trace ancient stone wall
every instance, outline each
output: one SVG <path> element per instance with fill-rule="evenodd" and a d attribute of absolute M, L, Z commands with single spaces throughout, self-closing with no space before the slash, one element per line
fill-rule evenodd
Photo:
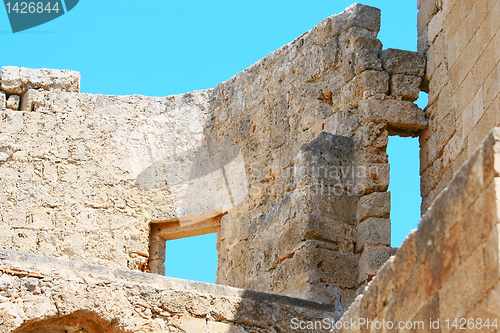
<path fill-rule="evenodd" d="M 418 229 L 409 235 L 398 250 L 395 256 L 385 263 L 363 293 L 354 302 L 338 323 L 339 332 L 372 332 L 399 330 L 421 332 L 445 332 L 454 331 L 453 322 L 456 317 L 461 328 L 460 318 L 465 318 L 467 328 L 476 331 L 497 331 L 496 327 L 484 325 L 489 318 L 488 325 L 498 321 L 500 310 L 500 226 L 499 222 L 500 188 L 500 129 L 496 127 L 457 172 L 447 187 L 438 196 L 422 218 Z M 430 328 L 430 321 L 434 322 L 434 326 Z M 357 323 L 354 328 L 350 323 Z"/>
<path fill-rule="evenodd" d="M 418 53 L 391 49 L 383 50 L 377 36 L 380 26 L 380 10 L 355 3 L 342 13 L 325 19 L 311 30 L 213 89 L 166 97 L 114 96 L 78 94 L 78 76 L 75 72 L 2 68 L 1 87 L 8 101 L 20 95 L 21 105 L 0 104 L 2 153 L 0 172 L 8 176 L 0 180 L 1 247 L 20 251 L 130 269 L 149 269 L 161 274 L 165 239 L 218 230 L 219 265 L 217 282 L 226 285 L 334 303 L 339 317 L 390 254 L 390 226 L 389 167 L 386 150 L 389 135 L 415 136 L 428 125 L 423 111 L 414 104 L 424 75 L 425 59 Z"/>
<path fill-rule="evenodd" d="M 382 50 L 382 44 L 376 37 L 380 27 L 380 11 L 372 7 L 353 5 L 340 14 L 327 18 L 301 37 L 267 56 L 246 70 L 216 87 L 213 124 L 208 129 L 207 138 L 215 137 L 215 141 L 236 140 L 244 156 L 249 186 L 249 196 L 222 218 L 219 239 L 219 258 L 218 283 L 338 304 L 340 313 L 349 305 L 359 287 L 371 279 L 379 267 L 391 254 L 390 244 L 389 195 L 386 191 L 389 183 L 389 170 L 386 149 L 389 134 L 414 135 L 427 124 L 423 113 L 413 102 L 418 95 L 420 82 L 424 72 L 425 60 L 416 53 L 398 50 Z"/>
<path fill-rule="evenodd" d="M 450 181 L 459 168 L 470 156 L 491 128 L 500 125 L 500 68 L 498 64 L 500 57 L 500 23 L 498 19 L 500 12 L 500 1 L 436 0 L 418 0 L 419 12 L 418 16 L 419 52 L 427 57 L 426 77 L 423 88 L 429 92 L 429 104 L 425 110 L 430 124 L 420 137 L 421 151 L 421 177 L 422 211 L 426 210 L 435 198 Z"/>
<path fill-rule="evenodd" d="M 0 250 L 0 332 L 58 332 L 157 332 L 212 333 L 233 332 L 237 333 L 254 332 L 268 333 L 275 332 L 288 332 L 293 319 L 304 321 L 319 317 L 335 320 L 335 309 L 333 305 L 204 283 L 165 277 L 157 275 L 112 268 L 4 250 Z M 328 330 L 320 330 L 316 332 L 328 332 Z"/>
<path fill-rule="evenodd" d="M 60 257 L 110 266 L 134 269 L 146 268 L 149 249 L 149 225 L 151 221 L 175 218 L 175 213 L 165 177 L 146 174 L 149 167 L 164 157 L 173 158 L 170 169 L 174 169 L 175 162 L 195 144 L 193 138 L 202 135 L 199 120 L 206 116 L 206 91 L 164 98 L 152 98 L 140 96 L 109 96 L 82 94 L 60 90 L 55 87 L 51 90 L 27 90 L 34 78 L 43 75 L 43 70 L 33 71 L 24 82 L 23 69 L 4 67 L 2 71 L 2 89 L 9 93 L 23 93 L 21 111 L 7 108 L 1 111 L 0 129 L 3 154 L 0 164 L 1 220 L 0 244 L 5 248 L 43 255 Z M 162 178 L 163 186 L 158 186 L 155 176 Z M 169 181 L 178 176 L 172 171 Z M 176 148 L 178 141 L 182 141 L 182 148 Z"/>

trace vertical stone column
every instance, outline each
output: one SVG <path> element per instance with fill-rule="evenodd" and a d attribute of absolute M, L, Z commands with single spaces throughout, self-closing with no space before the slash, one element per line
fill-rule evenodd
<path fill-rule="evenodd" d="M 158 235 L 154 233 L 154 229 L 151 225 L 150 243 L 150 247 L 148 263 L 148 269 L 150 273 L 165 275 L 165 270 L 166 248 L 166 242 L 163 238 Z"/>

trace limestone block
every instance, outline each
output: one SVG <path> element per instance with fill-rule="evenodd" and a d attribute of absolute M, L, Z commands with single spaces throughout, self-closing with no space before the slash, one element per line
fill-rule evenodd
<path fill-rule="evenodd" d="M 69 92 L 80 92 L 80 73 L 72 70 L 42 69 L 32 69 L 21 67 L 21 68 L 13 66 L 4 66 L 1 71 L 2 80 L 1 83 L 1 89 L 10 94 L 24 95 L 29 89 L 58 90 Z"/>
<path fill-rule="evenodd" d="M 424 111 L 415 104 L 411 102 L 391 99 L 377 100 L 379 99 L 368 99 L 359 101 L 359 110 L 360 112 L 366 120 L 376 122 L 383 122 L 388 124 L 389 133 L 394 132 L 403 136 L 415 135 L 416 131 L 426 128 L 427 124 Z"/>
<path fill-rule="evenodd" d="M 387 219 L 390 215 L 391 201 L 391 196 L 390 192 L 374 192 L 374 193 L 360 197 L 356 213 L 356 217 L 360 223 L 361 222 L 370 217 L 375 217 Z"/>
<path fill-rule="evenodd" d="M 485 294 L 488 289 L 485 285 L 485 272 L 483 248 L 479 245 L 468 258 L 463 260 L 459 266 L 454 270 L 453 275 L 446 280 L 439 291 L 439 295 L 441 304 L 441 314 L 444 318 L 459 317 L 465 316 L 472 308 Z M 498 246 L 495 250 L 498 251 Z M 455 292 L 458 290 L 462 292 Z"/>
<path fill-rule="evenodd" d="M 280 259 L 293 252 L 296 247 L 304 240 L 326 240 L 332 243 L 332 249 L 340 251 L 350 252 L 354 250 L 353 241 L 355 228 L 350 209 L 356 208 L 355 196 L 343 195 L 333 197 L 337 200 L 329 200 L 319 196 L 315 197 L 313 202 L 309 201 L 301 202 L 292 207 L 286 218 L 290 222 L 284 225 L 275 223 L 273 227 L 269 226 L 271 233 L 266 233 L 267 237 L 273 238 L 273 234 L 280 234 L 280 238 L 274 241 L 271 247 Z M 311 208 L 313 212 L 305 214 L 300 211 Z M 270 219 L 273 217 L 266 214 L 266 219 Z M 264 225 L 269 222 L 264 221 L 260 226 Z"/>
<path fill-rule="evenodd" d="M 206 320 L 201 318 L 196 318 L 185 316 L 181 316 L 183 317 L 176 317 L 172 318 L 172 325 L 178 328 L 184 332 L 189 333 L 205 332 L 206 322 Z"/>
<path fill-rule="evenodd" d="M 362 222 L 358 226 L 356 241 L 356 252 L 361 252 L 367 244 L 374 245 L 385 245 L 389 246 L 391 242 L 391 223 L 390 219 L 386 219 L 371 217 Z"/>
<path fill-rule="evenodd" d="M 358 107 L 359 101 L 367 96 L 373 96 L 379 94 L 387 94 L 389 91 L 389 76 L 385 71 L 366 70 L 356 76 L 346 84 L 341 87 L 339 96 L 333 106 L 335 111 L 343 111 Z"/>
<path fill-rule="evenodd" d="M 0 141 L 0 163 L 7 161 L 8 159 L 12 157 L 15 151 L 18 150 L 14 144 L 8 142 L 2 141 Z"/>
<path fill-rule="evenodd" d="M 394 264 L 394 269 L 397 273 L 399 277 L 395 282 L 395 286 L 396 290 L 400 290 L 405 283 L 414 275 L 414 271 L 416 266 L 416 248 L 415 243 L 416 235 L 416 231 L 414 228 L 410 233 L 405 239 L 398 249 L 396 249 Z"/>
<path fill-rule="evenodd" d="M 355 193 L 359 195 L 368 194 L 375 192 L 385 192 L 389 186 L 390 172 L 390 165 L 387 163 L 367 163 L 362 165 L 357 166 L 357 173 L 355 189 Z"/>
<path fill-rule="evenodd" d="M 367 245 L 361 255 L 359 263 L 359 272 L 358 283 L 360 284 L 365 281 L 370 279 L 375 276 L 378 270 L 389 258 L 391 254 L 391 248 L 386 246 L 379 246 Z"/>
<path fill-rule="evenodd" d="M 391 76 L 391 83 L 390 87 L 391 91 L 391 95 L 397 97 L 401 97 L 403 100 L 412 101 L 412 102 L 418 99 L 420 90 L 419 87 L 422 80 L 421 78 L 416 76 L 410 75 L 399 74 L 395 74 Z"/>
<path fill-rule="evenodd" d="M 388 163 L 388 156 L 387 152 L 388 136 L 387 125 L 384 123 L 378 123 L 370 122 L 360 127 L 358 131 L 356 131 L 354 136 L 359 148 L 357 150 L 357 161 L 361 164 L 366 162 L 381 163 Z"/>
<path fill-rule="evenodd" d="M 349 253 L 327 249 L 327 244 L 315 241 L 308 241 L 302 243 L 298 250 L 280 262 L 278 268 L 274 274 L 273 280 L 278 281 L 283 281 L 280 279 L 291 279 L 286 288 L 296 292 L 304 289 L 304 279 L 300 279 L 301 276 L 309 276 L 310 283 L 316 283 L 321 282 L 332 287 L 336 285 L 342 288 L 348 288 L 353 289 L 357 287 L 356 282 L 358 275 L 358 255 L 351 252 Z M 278 269 L 282 272 L 281 276 L 277 274 Z M 293 275 L 294 278 L 288 278 Z M 290 292 L 286 295 L 292 295 Z"/>
<path fill-rule="evenodd" d="M 6 93 L 4 91 L 0 91 L 0 110 L 1 110 L 6 108 L 6 104 L 7 100 Z"/>
<path fill-rule="evenodd" d="M 340 183 L 344 184 L 351 178 L 347 172 L 344 176 L 342 172 L 352 163 L 353 157 L 353 142 L 351 138 L 331 134 L 321 131 L 320 135 L 309 143 L 305 144 L 300 148 L 296 158 L 294 176 L 297 187 L 308 185 L 334 186 Z"/>
<path fill-rule="evenodd" d="M 319 318 L 337 318 L 336 307 L 333 305 L 223 286 L 130 271 L 41 256 L 0 249 L 0 267 L 4 268 L 0 276 L 0 332 L 23 331 L 48 331 L 137 332 L 170 332 L 243 333 L 248 331 L 289 332 L 292 317 L 303 321 Z"/>
<path fill-rule="evenodd" d="M 361 36 L 353 38 L 352 42 L 354 49 L 371 51 L 373 53 L 377 55 L 381 50 L 382 52 L 382 43 L 379 39 L 371 37 L 365 36 Z"/>
<path fill-rule="evenodd" d="M 6 107 L 8 108 L 16 111 L 19 110 L 20 98 L 18 95 L 10 95 L 7 100 Z"/>
<path fill-rule="evenodd" d="M 423 78 L 425 71 L 426 62 L 424 57 L 418 53 L 410 51 L 395 49 L 386 49 L 380 53 L 380 57 L 384 68 L 389 74 L 403 74 L 417 76 Z"/>
<path fill-rule="evenodd" d="M 382 71 L 382 65 L 381 61 L 378 57 L 377 54 L 369 50 L 361 50 L 356 53 L 354 66 L 354 70 L 357 75 L 366 70 L 373 70 Z"/>
<path fill-rule="evenodd" d="M 21 97 L 20 110 L 21 111 L 32 111 L 33 109 L 33 103 L 37 90 L 31 89 L 30 89 Z"/>
<path fill-rule="evenodd" d="M 346 8 L 341 14 L 332 16 L 331 19 L 332 31 L 333 35 L 337 35 L 351 27 L 354 26 L 360 27 L 378 33 L 380 29 L 380 9 L 356 3 Z"/>
<path fill-rule="evenodd" d="M 221 332 L 232 333 L 246 333 L 245 329 L 244 329 L 240 326 L 232 324 L 224 323 L 220 322 L 208 321 L 207 324 L 207 328 L 206 332 L 209 333 L 217 333 Z M 200 331 L 195 331 L 198 332 L 202 332 Z"/>

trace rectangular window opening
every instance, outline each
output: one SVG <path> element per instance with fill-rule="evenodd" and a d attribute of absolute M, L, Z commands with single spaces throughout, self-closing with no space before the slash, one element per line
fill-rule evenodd
<path fill-rule="evenodd" d="M 420 179 L 419 142 L 418 138 L 393 136 L 390 136 L 387 151 L 389 157 L 390 173 L 389 191 L 391 192 L 391 247 L 399 247 L 410 231 L 417 228 L 421 216 L 420 211 L 421 202 L 420 187 Z"/>
<path fill-rule="evenodd" d="M 211 283 L 215 283 L 218 262 L 217 243 L 217 232 L 220 232 L 220 222 L 223 214 L 197 223 L 183 225 L 176 219 L 160 222 L 150 223 L 150 249 L 148 267 L 151 273 L 173 277 L 204 282 Z"/>

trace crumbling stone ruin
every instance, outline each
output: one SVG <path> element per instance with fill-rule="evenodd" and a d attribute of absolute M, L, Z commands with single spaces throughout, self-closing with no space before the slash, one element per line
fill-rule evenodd
<path fill-rule="evenodd" d="M 355 3 L 339 14 L 328 17 L 310 31 L 212 89 L 165 97 L 91 95 L 79 93 L 80 73 L 68 70 L 31 69 L 3 66 L 0 81 L 0 332 L 290 332 L 296 329 L 309 332 L 354 331 L 351 321 L 426 321 L 430 318 L 496 318 L 500 313 L 500 273 L 497 198 L 499 126 L 498 41 L 500 1 L 422 0 L 419 5 L 419 52 L 383 48 L 376 36 L 380 28 L 380 10 Z M 399 249 L 390 248 L 390 220 L 389 165 L 386 151 L 389 135 L 420 137 L 421 149 L 422 218 L 418 230 L 411 233 Z M 164 277 L 165 242 L 169 240 L 217 232 L 218 268 L 216 285 Z M 429 92 L 429 104 L 423 111 L 414 103 L 421 90 Z M 312 328 L 302 323 L 324 324 Z"/>

